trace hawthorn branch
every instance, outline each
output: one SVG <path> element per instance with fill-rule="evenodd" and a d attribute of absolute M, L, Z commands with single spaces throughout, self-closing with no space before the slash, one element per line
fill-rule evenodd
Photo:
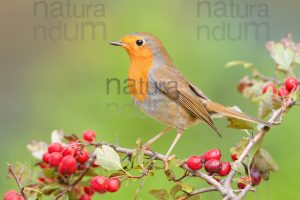
<path fill-rule="evenodd" d="M 238 159 L 237 162 L 242 162 L 247 156 L 256 144 L 258 144 L 265 135 L 270 129 L 270 127 L 267 127 L 265 126 L 261 128 L 260 129 L 253 139 L 249 141 L 249 142 L 242 153 L 241 154 Z M 276 120 L 282 116 L 287 109 L 288 108 L 294 105 L 296 103 L 292 100 L 290 99 L 289 98 L 284 106 L 274 112 L 273 113 L 268 121 L 268 122 L 272 124 L 276 124 Z M 232 191 L 231 184 L 233 178 L 235 174 L 235 170 L 233 168 L 227 177 L 224 182 L 224 186 L 226 189 L 228 194 L 229 192 Z M 239 196 L 235 198 L 237 200 L 242 199 L 245 195 L 250 189 L 250 185 L 249 188 L 247 186 L 239 195 Z M 231 198 L 227 196 L 226 195 L 224 199 L 231 199 Z"/>
<path fill-rule="evenodd" d="M 9 173 L 12 175 L 15 180 L 17 184 L 21 194 L 24 199 L 25 200 L 27 200 L 27 197 L 24 191 L 25 188 L 22 185 L 21 180 L 20 182 L 22 171 L 19 176 L 17 176 L 14 170 L 12 165 L 8 163 L 7 164 Z"/>
<path fill-rule="evenodd" d="M 73 189 L 82 179 L 89 170 L 93 164 L 95 160 L 96 156 L 93 154 L 92 154 L 89 159 L 85 165 L 85 167 L 83 171 L 81 173 L 78 178 L 77 178 L 63 190 L 55 197 L 55 200 L 57 200 L 63 197 L 68 191 Z"/>
<path fill-rule="evenodd" d="M 222 185 L 222 184 L 215 180 L 213 177 L 206 174 L 200 171 L 194 171 L 188 168 L 186 164 L 183 164 L 179 166 L 179 167 L 190 173 L 192 176 L 201 178 L 202 179 L 206 181 L 214 187 L 215 189 L 216 190 L 220 192 L 222 196 L 226 196 L 227 195 L 231 197 L 231 198 L 235 198 L 237 196 L 233 193 L 227 194 L 227 190 Z M 134 149 L 127 148 L 121 147 L 117 145 L 112 144 L 105 142 L 99 142 L 95 143 L 92 143 L 92 145 L 98 146 L 107 145 L 113 148 L 116 152 L 121 153 L 128 155 L 130 155 L 134 154 L 136 150 Z M 144 150 L 144 155 L 146 155 L 156 160 L 164 161 L 165 159 L 165 155 L 151 151 L 147 150 L 145 152 Z"/>

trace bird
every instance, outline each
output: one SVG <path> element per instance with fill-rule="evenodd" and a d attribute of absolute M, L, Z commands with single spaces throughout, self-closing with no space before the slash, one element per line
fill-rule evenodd
<path fill-rule="evenodd" d="M 212 119 L 216 117 L 228 117 L 248 122 L 260 124 L 269 127 L 273 125 L 251 116 L 215 102 L 210 99 L 197 87 L 179 72 L 165 48 L 160 40 L 152 34 L 145 32 L 137 32 L 126 35 L 119 40 L 109 43 L 112 45 L 124 48 L 128 54 L 130 59 L 130 64 L 127 81 L 129 92 L 134 102 L 143 112 L 166 126 L 164 129 L 147 142 L 145 143 L 144 147 L 150 147 L 153 143 L 172 129 L 176 129 L 176 136 L 165 155 L 165 162 L 168 162 L 173 149 L 186 129 L 200 122 L 204 122 L 215 132 L 220 136 L 222 136 L 214 123 Z"/>

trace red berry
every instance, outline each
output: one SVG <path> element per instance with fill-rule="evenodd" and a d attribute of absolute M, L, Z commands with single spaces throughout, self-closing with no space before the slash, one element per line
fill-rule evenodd
<path fill-rule="evenodd" d="M 7 192 L 4 194 L 4 200 L 23 200 L 24 198 L 18 193 L 14 190 L 11 190 Z"/>
<path fill-rule="evenodd" d="M 261 176 L 259 171 L 255 169 L 252 169 L 250 173 L 251 178 L 252 182 L 252 185 L 258 185 L 261 181 Z"/>
<path fill-rule="evenodd" d="M 77 147 L 74 145 L 67 145 L 69 146 L 65 147 L 62 153 L 63 153 L 63 156 L 69 156 L 67 155 L 76 156 L 78 152 L 77 151 Z"/>
<path fill-rule="evenodd" d="M 85 186 L 84 189 L 85 193 L 88 195 L 92 196 L 94 193 L 94 191 L 89 187 Z"/>
<path fill-rule="evenodd" d="M 77 161 L 82 164 L 84 164 L 87 160 L 88 162 L 89 156 L 89 152 L 85 149 L 81 151 L 77 156 Z"/>
<path fill-rule="evenodd" d="M 77 163 L 75 158 L 74 157 L 69 155 L 70 156 L 67 156 L 63 158 L 61 163 L 62 167 L 62 169 L 66 170 L 70 170 L 74 168 L 74 166 L 77 166 Z"/>
<path fill-rule="evenodd" d="M 91 200 L 91 196 L 87 194 L 85 194 L 81 196 L 79 200 Z"/>
<path fill-rule="evenodd" d="M 205 161 L 207 161 L 213 159 L 220 160 L 221 158 L 221 153 L 219 149 L 212 149 L 204 153 L 204 157 Z"/>
<path fill-rule="evenodd" d="M 85 130 L 87 131 L 84 131 L 83 135 L 83 139 L 89 142 L 92 142 L 96 137 L 96 133 L 94 131 L 90 130 Z"/>
<path fill-rule="evenodd" d="M 57 166 L 61 163 L 63 156 L 62 154 L 57 152 L 52 152 L 54 153 L 51 153 L 49 160 L 49 164 L 53 167 Z"/>
<path fill-rule="evenodd" d="M 43 154 L 42 160 L 47 163 L 49 163 L 50 156 L 51 154 L 47 152 Z"/>
<path fill-rule="evenodd" d="M 192 170 L 198 170 L 202 168 L 202 166 L 203 158 L 200 156 L 192 156 L 188 158 L 186 162 L 187 166 Z"/>
<path fill-rule="evenodd" d="M 58 170 L 60 174 L 65 175 L 70 175 L 76 173 L 77 169 L 77 163 L 75 158 L 70 155 L 68 156 L 67 156 L 63 158 L 61 163 L 59 165 Z"/>
<path fill-rule="evenodd" d="M 278 91 L 278 95 L 282 97 L 287 97 L 288 96 L 290 92 L 284 87 L 280 88 Z"/>
<path fill-rule="evenodd" d="M 298 83 L 299 83 L 297 79 L 293 77 L 290 78 L 289 78 L 285 81 L 285 85 L 286 89 L 290 92 L 297 89 L 298 85 Z"/>
<path fill-rule="evenodd" d="M 274 95 L 275 93 L 276 95 L 276 90 L 275 86 L 271 83 L 267 84 L 263 87 L 262 91 L 264 95 L 269 89 L 272 89 Z"/>
<path fill-rule="evenodd" d="M 101 193 L 105 193 L 107 190 L 108 185 L 108 181 L 106 177 L 102 176 L 95 176 L 97 177 L 93 177 L 90 182 L 90 187 L 95 191 Z"/>
<path fill-rule="evenodd" d="M 237 184 L 239 185 L 237 185 L 239 189 L 244 189 L 246 186 L 246 184 L 241 182 L 239 183 Z"/>
<path fill-rule="evenodd" d="M 207 161 L 206 160 L 205 166 L 205 170 L 209 173 L 217 173 L 221 168 L 221 164 L 220 160 L 215 159 L 211 159 Z"/>
<path fill-rule="evenodd" d="M 57 152 L 61 152 L 63 149 L 62 145 L 59 143 L 53 143 L 49 145 L 48 148 L 48 152 L 50 153 Z"/>
<path fill-rule="evenodd" d="M 227 176 L 231 170 L 231 166 L 229 162 L 222 162 L 221 165 L 222 165 L 220 170 L 218 171 L 218 175 L 221 176 Z"/>
<path fill-rule="evenodd" d="M 231 157 L 232 161 L 238 160 L 238 155 L 236 154 L 231 154 Z"/>
<path fill-rule="evenodd" d="M 108 184 L 107 191 L 110 192 L 115 192 L 119 190 L 120 186 L 120 184 L 121 184 L 119 179 L 114 177 L 113 178 L 109 178 L 108 180 Z"/>
<path fill-rule="evenodd" d="M 242 180 L 242 182 L 239 182 L 237 186 L 238 186 L 239 189 L 244 189 L 246 187 L 246 183 L 247 185 L 250 181 L 249 182 L 249 177 L 245 177 L 241 178 Z"/>
<path fill-rule="evenodd" d="M 58 172 L 62 175 L 70 175 L 76 173 L 77 169 L 77 166 L 76 165 L 72 167 L 74 168 L 72 168 L 67 170 L 63 169 L 62 164 L 59 164 L 58 168 Z"/>

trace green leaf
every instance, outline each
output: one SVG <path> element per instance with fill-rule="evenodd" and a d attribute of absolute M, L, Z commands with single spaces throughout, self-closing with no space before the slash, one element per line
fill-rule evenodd
<path fill-rule="evenodd" d="M 52 179 L 55 178 L 55 169 L 53 168 L 44 168 L 43 171 L 44 175 L 48 178 Z"/>
<path fill-rule="evenodd" d="M 187 192 L 185 193 L 189 193 L 193 191 L 193 187 L 189 185 L 182 182 L 177 182 L 178 185 L 180 185 L 182 191 Z"/>
<path fill-rule="evenodd" d="M 120 158 L 117 152 L 111 147 L 107 145 L 102 145 L 102 148 L 96 148 L 94 152 L 96 156 L 95 164 L 100 165 L 105 169 L 108 170 L 123 170 L 123 167 L 122 169 Z"/>
<path fill-rule="evenodd" d="M 44 194 L 48 195 L 52 193 L 61 189 L 61 186 L 57 183 L 53 183 L 45 185 L 44 186 L 41 190 Z"/>
<path fill-rule="evenodd" d="M 177 195 L 180 191 L 181 193 L 181 186 L 178 184 L 176 184 L 171 188 L 170 193 L 171 197 L 176 200 L 178 195 Z"/>
<path fill-rule="evenodd" d="M 164 189 L 152 189 L 154 190 L 150 190 L 149 193 L 151 195 L 156 199 L 159 200 L 166 200 L 170 199 L 168 192 Z"/>
<path fill-rule="evenodd" d="M 244 61 L 232 61 L 227 63 L 226 63 L 225 67 L 228 67 L 226 68 L 230 67 L 239 66 L 243 66 L 245 68 L 254 68 L 254 65 L 251 63 Z"/>
<path fill-rule="evenodd" d="M 229 120 L 229 125 L 228 123 L 227 127 L 237 129 L 254 129 L 254 127 L 252 123 L 242 120 L 234 118 L 228 117 L 227 118 L 228 122 Z M 235 106 L 231 108 L 233 109 L 232 110 L 239 112 L 242 112 L 239 107 Z"/>
<path fill-rule="evenodd" d="M 288 71 L 292 64 L 294 60 L 294 57 L 295 53 L 289 48 L 285 48 L 283 44 L 281 43 L 276 43 L 272 41 L 271 41 L 267 43 L 266 46 L 273 60 L 278 64 L 278 68 L 285 71 Z"/>

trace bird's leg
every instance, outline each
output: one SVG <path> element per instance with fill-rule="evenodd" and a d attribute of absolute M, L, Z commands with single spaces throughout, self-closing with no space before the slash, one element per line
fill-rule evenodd
<path fill-rule="evenodd" d="M 183 129 L 181 129 L 177 128 L 177 134 L 171 145 L 168 150 L 163 161 L 164 161 L 165 166 L 165 170 L 168 170 L 168 163 L 170 155 L 173 149 L 179 140 L 183 133 Z"/>
<path fill-rule="evenodd" d="M 143 147 L 144 150 L 149 149 L 150 149 L 150 146 L 157 140 L 164 135 L 173 128 L 171 127 L 167 127 L 164 129 L 154 137 L 145 143 Z"/>

